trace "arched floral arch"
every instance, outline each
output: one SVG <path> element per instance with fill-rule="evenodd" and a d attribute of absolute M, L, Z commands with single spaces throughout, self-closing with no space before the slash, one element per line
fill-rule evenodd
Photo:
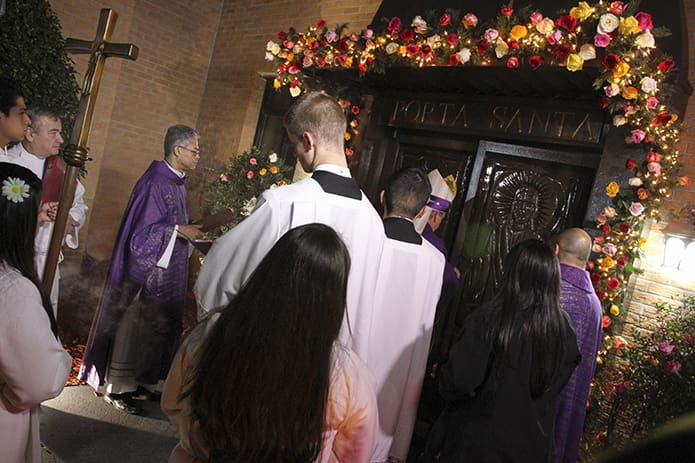
<path fill-rule="evenodd" d="M 595 64 L 601 72 L 594 85 L 600 96 L 600 103 L 612 116 L 612 125 L 629 127 L 626 143 L 639 146 L 644 154 L 642 159 L 629 160 L 625 167 L 630 173 L 624 185 L 612 182 L 605 186 L 606 206 L 597 217 L 598 234 L 594 242 L 595 258 L 588 263 L 591 278 L 604 309 L 603 327 L 608 334 L 612 333 L 613 324 L 624 317 L 622 305 L 628 278 L 634 272 L 633 261 L 643 253 L 644 241 L 640 236 L 646 218 L 658 218 L 661 202 L 672 195 L 673 187 L 690 185 L 690 179 L 679 175 L 679 156 L 676 147 L 682 129 L 676 112 L 668 103 L 669 81 L 676 63 L 657 49 L 655 38 L 669 34 L 667 29 L 653 27 L 650 13 L 636 10 L 638 2 L 580 2 L 567 13 L 554 19 L 538 11 L 515 11 L 511 6 L 502 8 L 490 25 L 483 25 L 473 12 L 458 16 L 452 11 L 446 11 L 440 17 L 427 20 L 417 15 L 409 26 L 396 17 L 390 19 L 380 33 L 369 27 L 358 33 L 347 33 L 344 25 L 331 30 L 322 19 L 303 33 L 291 28 L 266 44 L 266 59 L 277 66 L 276 88 L 287 87 L 294 98 L 313 85 L 306 71 L 312 68 L 337 69 L 357 69 L 361 75 L 381 71 L 390 66 L 470 66 L 504 65 L 511 70 L 527 65 L 534 70 L 544 66 L 564 67 L 570 72 L 580 72 L 588 61 Z M 350 121 L 346 136 L 348 156 L 352 155 L 351 139 L 360 129 L 356 117 L 360 107 L 341 100 Z M 624 340 L 617 336 L 615 346 L 624 346 Z"/>

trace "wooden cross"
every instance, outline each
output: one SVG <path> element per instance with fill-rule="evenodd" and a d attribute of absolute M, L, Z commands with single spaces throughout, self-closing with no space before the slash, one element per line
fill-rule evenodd
<path fill-rule="evenodd" d="M 127 58 L 133 60 L 137 59 L 138 49 L 135 45 L 126 43 L 109 43 L 117 18 L 117 13 L 110 9 L 101 9 L 99 22 L 95 39 L 90 41 L 68 38 L 65 43 L 66 52 L 76 54 L 89 54 L 90 58 L 82 89 L 78 111 L 69 142 L 64 151 L 64 158 L 67 165 L 53 231 L 47 256 L 46 264 L 42 280 L 43 288 L 50 294 L 55 274 L 69 211 L 72 206 L 78 173 L 88 159 L 87 143 L 105 60 L 110 57 Z"/>

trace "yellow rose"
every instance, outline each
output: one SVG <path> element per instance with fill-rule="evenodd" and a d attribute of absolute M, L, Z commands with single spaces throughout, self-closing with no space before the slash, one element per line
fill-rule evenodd
<path fill-rule="evenodd" d="M 568 70 L 573 72 L 577 71 L 582 70 L 584 61 L 580 55 L 576 54 L 570 54 L 568 57 L 566 66 Z"/>
<path fill-rule="evenodd" d="M 294 59 L 295 54 L 291 52 L 289 53 L 288 53 L 286 57 L 286 61 L 289 63 L 292 63 Z"/>
<path fill-rule="evenodd" d="M 590 7 L 586 2 L 579 2 L 578 6 L 571 8 L 569 14 L 573 17 L 580 21 L 582 21 L 589 17 L 594 11 L 594 8 Z"/>
<path fill-rule="evenodd" d="M 606 271 L 609 270 L 614 267 L 616 263 L 614 259 L 613 258 L 609 256 L 604 257 L 606 258 L 601 258 L 597 259 L 599 266 L 602 271 Z"/>
<path fill-rule="evenodd" d="M 612 304 L 610 308 L 610 314 L 614 316 L 618 316 L 620 313 L 620 309 L 617 305 L 613 304 Z"/>
<path fill-rule="evenodd" d="M 647 243 L 647 239 L 645 238 L 639 238 L 638 243 L 638 247 L 642 249 L 644 249 L 645 248 Z"/>
<path fill-rule="evenodd" d="M 621 78 L 626 75 L 629 70 L 630 70 L 630 66 L 627 62 L 621 61 L 615 67 L 613 71 L 613 77 L 617 79 Z"/>
<path fill-rule="evenodd" d="M 638 91 L 635 87 L 631 86 L 628 86 L 622 93 L 623 98 L 628 100 L 632 99 L 636 99 L 638 96 Z"/>
<path fill-rule="evenodd" d="M 631 16 L 627 18 L 620 18 L 619 32 L 624 35 L 633 34 L 639 33 L 641 31 L 639 27 L 638 21 L 633 17 L 635 16 Z"/>
<path fill-rule="evenodd" d="M 407 49 L 406 46 L 402 45 L 400 47 L 399 45 L 398 52 L 399 54 L 404 55 L 407 53 Z"/>
<path fill-rule="evenodd" d="M 275 89 L 276 89 L 280 88 L 282 84 L 281 83 L 278 79 L 274 79 L 273 85 Z"/>
<path fill-rule="evenodd" d="M 345 141 L 349 141 L 351 138 L 351 134 L 349 132 L 345 132 L 344 137 Z"/>
<path fill-rule="evenodd" d="M 259 175 L 261 176 L 265 176 L 267 172 L 267 169 L 265 168 L 261 168 L 259 171 Z"/>
<path fill-rule="evenodd" d="M 278 172 L 278 167 L 276 166 L 271 166 L 269 169 L 271 174 L 277 174 Z"/>
<path fill-rule="evenodd" d="M 343 67 L 348 68 L 352 67 L 353 59 L 352 57 L 348 57 L 345 62 L 343 66 Z"/>
<path fill-rule="evenodd" d="M 620 191 L 620 187 L 619 186 L 616 182 L 612 181 L 606 186 L 605 192 L 606 191 L 607 196 L 611 197 L 615 197 L 618 193 Z"/>
<path fill-rule="evenodd" d="M 521 38 L 526 37 L 528 33 L 528 31 L 526 27 L 522 25 L 516 25 L 512 27 L 512 28 L 509 35 L 509 38 L 513 40 L 517 40 Z"/>

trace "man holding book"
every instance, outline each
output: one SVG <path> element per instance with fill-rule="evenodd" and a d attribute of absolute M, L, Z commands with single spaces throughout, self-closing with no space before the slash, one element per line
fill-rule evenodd
<path fill-rule="evenodd" d="M 97 391 L 103 383 L 105 400 L 119 410 L 134 414 L 141 410 L 131 399 L 137 397 L 156 398 L 167 375 L 180 338 L 187 281 L 188 261 L 192 242 L 202 237 L 201 224 L 192 224 L 189 218 L 185 180 L 186 172 L 195 169 L 200 158 L 199 135 L 194 129 L 183 125 L 176 125 L 168 128 L 164 142 L 164 159 L 154 161 L 135 185 L 124 213 L 114 249 L 106 286 L 93 320 L 79 376 Z"/>
<path fill-rule="evenodd" d="M 65 170 L 65 164 L 58 154 L 64 140 L 61 135 L 62 127 L 61 121 L 57 114 L 50 110 L 38 107 L 29 107 L 26 112 L 31 121 L 24 133 L 24 139 L 13 147 L 7 150 L 7 157 L 5 161 L 20 165 L 29 169 L 43 181 L 42 202 L 58 202 Z M 85 188 L 78 180 L 74 198 L 69 214 L 64 242 L 70 249 L 75 249 L 79 246 L 78 233 L 85 221 L 88 208 L 84 201 Z M 35 262 L 38 274 L 42 276 L 46 263 L 46 259 L 54 226 L 54 222 L 42 222 L 35 238 Z M 51 303 L 56 317 L 59 294 L 59 269 L 57 267 L 50 296 Z"/>

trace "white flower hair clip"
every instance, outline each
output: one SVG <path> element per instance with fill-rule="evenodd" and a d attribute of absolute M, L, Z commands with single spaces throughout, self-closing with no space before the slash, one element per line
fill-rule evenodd
<path fill-rule="evenodd" d="M 2 187 L 2 196 L 15 203 L 22 203 L 29 195 L 29 191 L 30 187 L 24 181 L 19 178 L 8 177 L 7 179 L 3 180 Z"/>

